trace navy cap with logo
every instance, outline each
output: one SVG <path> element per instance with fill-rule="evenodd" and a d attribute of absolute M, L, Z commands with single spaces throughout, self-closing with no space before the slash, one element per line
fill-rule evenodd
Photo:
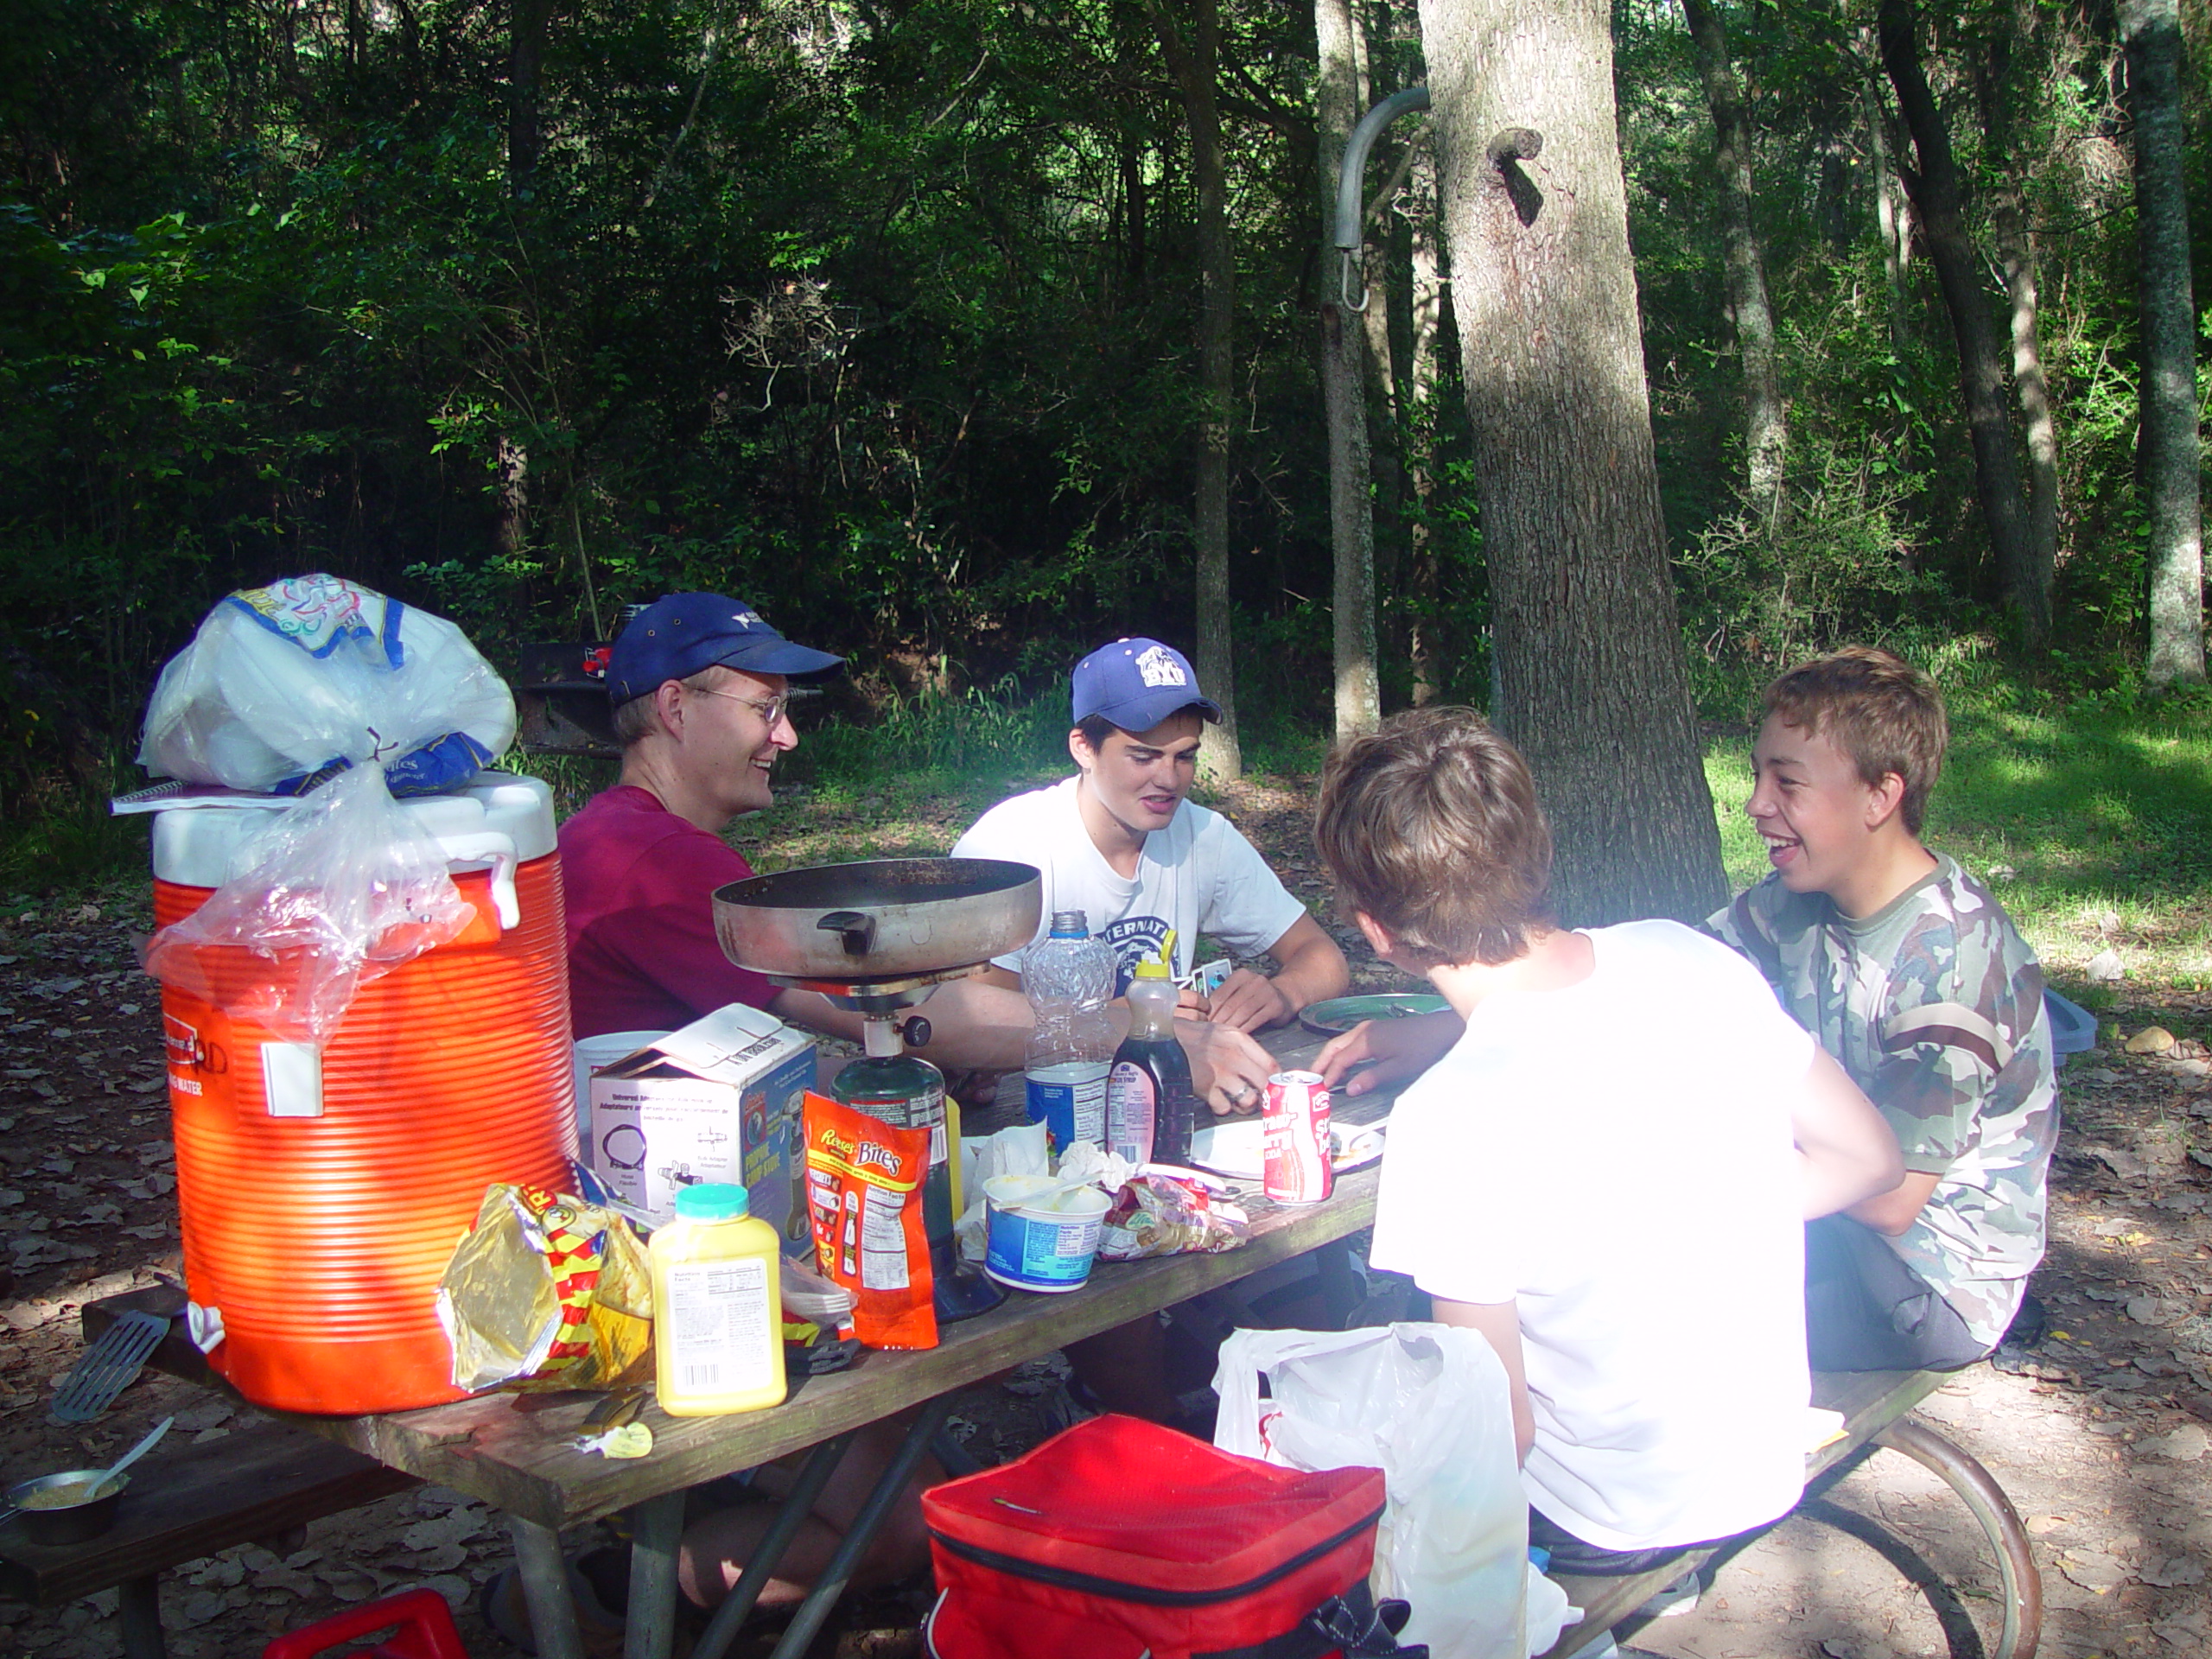
<path fill-rule="evenodd" d="M 1147 732 L 1179 710 L 1196 707 L 1207 721 L 1220 721 L 1222 709 L 1200 692 L 1192 667 L 1184 654 L 1159 641 L 1144 638 L 1120 639 L 1093 652 L 1077 664 L 1072 676 L 1072 711 L 1077 725 L 1096 715 L 1127 732 Z"/>
<path fill-rule="evenodd" d="M 711 665 L 720 664 L 749 672 L 803 680 L 828 677 L 843 667 L 843 658 L 791 643 L 746 604 L 716 594 L 687 593 L 664 595 L 634 617 L 612 646 L 606 677 L 610 699 L 616 706 L 653 692 L 666 681 L 684 679 Z"/>

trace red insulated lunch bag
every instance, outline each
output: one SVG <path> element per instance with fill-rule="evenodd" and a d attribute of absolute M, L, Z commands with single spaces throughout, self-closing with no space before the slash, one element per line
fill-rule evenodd
<path fill-rule="evenodd" d="M 1407 1615 L 1404 1603 L 1370 1604 L 1366 1583 L 1386 1493 L 1381 1470 L 1352 1467 L 1310 1474 L 1272 1466 L 1141 1420 L 1110 1414 L 1082 1422 L 1010 1464 L 933 1488 L 922 1499 L 940 1597 L 925 1630 L 931 1659 L 1325 1659 L 1325 1656 L 1426 1655 L 1395 1643 Z"/>

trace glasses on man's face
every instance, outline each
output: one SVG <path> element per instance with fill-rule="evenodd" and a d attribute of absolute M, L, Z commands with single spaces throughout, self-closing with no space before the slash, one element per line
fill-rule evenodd
<path fill-rule="evenodd" d="M 792 694 L 787 692 L 766 699 L 758 699 L 711 688 L 693 687 L 690 689 L 700 694 L 737 702 L 754 710 L 772 732 L 789 716 Z"/>

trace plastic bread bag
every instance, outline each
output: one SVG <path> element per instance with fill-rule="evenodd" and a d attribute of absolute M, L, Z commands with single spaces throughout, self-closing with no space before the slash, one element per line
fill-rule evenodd
<path fill-rule="evenodd" d="M 922 1186 L 929 1169 L 931 1128 L 899 1128 L 810 1090 L 804 1095 L 803 1116 L 808 1207 L 819 1273 L 852 1294 L 853 1334 L 866 1346 L 880 1349 L 929 1349 L 938 1345 L 931 1264 L 924 1230 Z"/>
<path fill-rule="evenodd" d="M 650 1369 L 651 1279 L 643 1246 L 626 1219 L 575 1198 L 531 1187 L 499 1183 L 488 1188 L 471 1230 L 461 1237 L 442 1276 L 435 1308 L 452 1346 L 454 1386 L 474 1392 L 505 1385 L 522 1389 L 610 1389 L 643 1380 Z"/>
<path fill-rule="evenodd" d="M 512 694 L 454 624 L 334 575 L 313 573 L 231 594 L 212 610 L 188 645 L 163 668 L 150 701 L 137 761 L 152 775 L 280 794 L 302 794 L 337 770 L 372 760 L 382 765 L 394 794 L 404 796 L 457 788 L 508 747 L 517 727 Z"/>
<path fill-rule="evenodd" d="M 1389 1501 L 1377 1535 L 1370 1586 L 1375 1597 L 1406 1599 L 1414 1610 L 1401 1639 L 1427 1645 L 1435 1659 L 1524 1659 L 1524 1611 L 1531 1572 L 1527 1558 L 1527 1504 L 1517 1465 L 1509 1384 L 1502 1363 L 1479 1332 L 1440 1324 L 1405 1323 L 1337 1332 L 1237 1330 L 1222 1347 L 1214 1384 L 1221 1401 L 1215 1436 L 1217 1447 L 1305 1471 L 1360 1465 L 1384 1470 Z"/>
<path fill-rule="evenodd" d="M 1218 1253 L 1240 1247 L 1249 1236 L 1249 1217 L 1241 1207 L 1215 1196 L 1201 1181 L 1154 1171 L 1122 1184 L 1102 1224 L 1097 1256 L 1103 1261 L 1128 1261 L 1183 1253 Z"/>
<path fill-rule="evenodd" d="M 360 986 L 464 932 L 476 914 L 450 878 L 446 851 L 389 795 L 381 770 L 365 766 L 340 772 L 298 806 L 270 815 L 274 821 L 241 850 L 240 869 L 192 914 L 160 930 L 147 942 L 143 965 L 156 978 L 260 1026 L 279 1040 L 323 1044 L 334 1035 Z"/>

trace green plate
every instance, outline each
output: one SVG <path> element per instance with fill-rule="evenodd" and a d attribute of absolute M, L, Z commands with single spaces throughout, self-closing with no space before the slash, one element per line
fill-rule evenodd
<path fill-rule="evenodd" d="M 1398 993 L 1349 996 L 1317 1002 L 1307 1007 L 1300 1016 L 1301 1023 L 1311 1031 L 1326 1036 L 1339 1035 L 1363 1021 L 1407 1017 L 1443 1011 L 1449 1006 L 1442 996 L 1431 994 Z"/>

